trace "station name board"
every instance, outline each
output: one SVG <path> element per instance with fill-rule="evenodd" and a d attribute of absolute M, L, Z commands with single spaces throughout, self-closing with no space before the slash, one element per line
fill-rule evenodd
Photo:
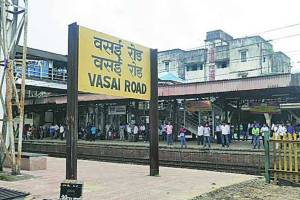
<path fill-rule="evenodd" d="M 90 93 L 102 94 L 145 100 L 150 100 L 150 94 L 151 90 L 150 85 L 151 78 L 150 71 L 150 49 L 134 43 L 121 39 L 99 32 L 80 26 L 79 27 L 78 65 L 78 91 Z"/>

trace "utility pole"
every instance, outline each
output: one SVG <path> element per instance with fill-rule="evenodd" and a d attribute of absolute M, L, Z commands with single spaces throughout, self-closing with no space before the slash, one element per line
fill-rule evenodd
<path fill-rule="evenodd" d="M 22 147 L 22 133 L 24 121 L 24 108 L 25 88 L 26 56 L 27 40 L 28 0 L 0 0 L 0 8 L 1 12 L 0 21 L 0 132 L 0 165 L 3 164 L 4 152 L 5 152 L 11 162 L 13 174 L 20 174 L 20 166 Z M 19 100 L 19 91 L 17 91 L 16 82 L 16 77 L 14 77 L 15 70 L 19 67 L 17 63 L 19 60 L 15 56 L 16 52 L 16 48 L 22 35 L 23 32 L 23 46 L 22 69 L 22 81 L 20 95 L 21 98 Z M 18 151 L 17 162 L 15 158 L 15 138 L 13 128 L 14 127 L 12 109 L 13 111 L 13 100 L 15 100 L 20 116 L 18 140 Z"/>

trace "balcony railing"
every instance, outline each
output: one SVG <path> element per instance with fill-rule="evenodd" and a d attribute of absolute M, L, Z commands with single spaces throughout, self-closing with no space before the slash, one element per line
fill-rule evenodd
<path fill-rule="evenodd" d="M 67 74 L 66 70 L 50 68 L 46 69 L 48 70 L 42 69 L 28 69 L 27 67 L 26 72 L 26 78 L 29 79 L 41 80 L 48 81 L 66 82 L 67 80 Z M 19 67 L 18 67 L 14 69 L 14 73 L 16 77 L 21 77 L 22 73 L 22 69 Z"/>

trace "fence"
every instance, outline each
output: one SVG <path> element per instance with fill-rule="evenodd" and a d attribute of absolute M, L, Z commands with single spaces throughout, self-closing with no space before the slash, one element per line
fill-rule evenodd
<path fill-rule="evenodd" d="M 298 147 L 300 143 L 298 139 L 296 134 L 291 135 L 291 134 L 286 135 L 282 136 L 276 136 L 274 133 L 273 138 L 269 139 L 269 135 L 265 136 L 265 171 L 266 181 L 269 183 L 271 178 L 275 184 L 279 183 L 281 181 L 287 182 L 290 184 L 299 186 L 299 162 L 298 155 L 299 157 Z M 272 163 L 270 163 L 270 151 L 271 153 Z"/>

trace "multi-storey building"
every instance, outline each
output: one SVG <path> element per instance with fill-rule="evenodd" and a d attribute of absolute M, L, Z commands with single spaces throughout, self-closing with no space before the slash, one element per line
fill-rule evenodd
<path fill-rule="evenodd" d="M 158 69 L 159 73 L 167 72 L 176 76 L 182 79 L 186 82 L 197 82 L 240 78 L 257 76 L 291 72 L 290 58 L 281 52 L 274 52 L 272 44 L 268 41 L 259 36 L 255 36 L 240 38 L 234 38 L 220 29 L 214 31 L 207 32 L 204 48 L 201 48 L 187 51 L 179 49 L 175 49 L 158 52 Z"/>

